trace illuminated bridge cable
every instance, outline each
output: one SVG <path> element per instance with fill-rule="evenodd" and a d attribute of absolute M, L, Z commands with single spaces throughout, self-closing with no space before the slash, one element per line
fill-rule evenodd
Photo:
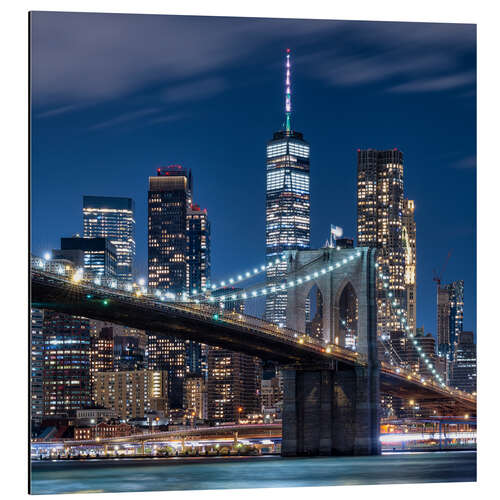
<path fill-rule="evenodd" d="M 214 283 L 210 288 L 214 290 L 235 284 L 240 283 L 249 279 L 264 272 L 268 269 L 273 267 L 281 263 L 287 258 L 284 254 L 272 261 L 273 262 L 268 262 L 266 266 L 263 264 L 259 266 L 245 272 L 237 274 L 234 276 L 228 279 L 220 281 L 218 285 Z M 197 293 L 194 293 L 190 295 L 197 295 Z"/>
<path fill-rule="evenodd" d="M 419 356 L 425 363 L 434 378 L 442 388 L 447 390 L 450 392 L 454 392 L 451 388 L 447 387 L 441 375 L 437 372 L 436 368 L 422 349 L 418 341 L 413 334 L 407 320 L 406 313 L 399 302 L 394 296 L 394 291 L 390 289 L 389 282 L 389 276 L 378 270 L 378 276 L 382 281 L 383 288 L 386 293 L 386 302 L 388 303 L 394 318 L 397 319 L 403 332 L 411 341 Z M 425 378 L 420 375 L 420 379 L 425 385 Z M 379 267 L 377 263 L 376 265 L 377 269 Z"/>
<path fill-rule="evenodd" d="M 362 253 L 358 252 L 345 258 L 339 262 L 325 266 L 321 270 L 310 273 L 282 283 L 250 290 L 230 291 L 226 294 L 215 296 L 212 295 L 205 299 L 195 299 L 195 302 L 225 303 L 227 301 L 239 301 L 263 297 L 282 292 L 316 279 L 321 276 L 336 270 L 350 262 L 356 257 L 360 257 Z"/>

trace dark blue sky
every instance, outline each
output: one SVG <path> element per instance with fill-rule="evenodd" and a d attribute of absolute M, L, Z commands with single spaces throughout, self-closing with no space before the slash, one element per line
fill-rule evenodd
<path fill-rule="evenodd" d="M 473 25 L 263 19 L 57 13 L 33 13 L 32 26 L 32 250 L 36 255 L 59 246 L 59 238 L 82 231 L 82 195 L 132 196 L 136 204 L 137 269 L 145 277 L 147 257 L 147 181 L 157 167 L 177 162 L 193 170 L 194 201 L 207 208 L 212 225 L 212 277 L 219 280 L 263 261 L 265 248 L 265 144 L 283 123 L 283 59 L 286 46 L 292 49 L 292 125 L 311 144 L 311 186 L 312 246 L 322 246 L 332 223 L 344 227 L 345 236 L 356 236 L 356 148 L 399 148 L 404 152 L 406 196 L 416 201 L 417 239 L 418 323 L 435 334 L 436 300 L 433 268 L 441 268 L 449 251 L 453 250 L 443 279 L 465 279 L 465 329 L 476 329 L 476 29 Z"/>

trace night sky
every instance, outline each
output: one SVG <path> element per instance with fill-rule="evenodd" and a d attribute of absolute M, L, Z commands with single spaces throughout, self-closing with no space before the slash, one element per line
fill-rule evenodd
<path fill-rule="evenodd" d="M 436 334 L 436 295 L 432 269 L 442 267 L 450 250 L 451 256 L 443 280 L 465 279 L 464 330 L 476 330 L 476 29 L 474 25 L 294 20 L 37 12 L 32 19 L 32 252 L 38 255 L 59 246 L 59 237 L 82 233 L 82 195 L 132 196 L 136 204 L 137 276 L 147 276 L 147 180 L 157 167 L 175 163 L 193 169 L 195 202 L 207 209 L 212 226 L 212 278 L 223 279 L 263 262 L 265 253 L 265 145 L 283 124 L 284 51 L 288 46 L 292 52 L 292 128 L 302 133 L 311 146 L 311 246 L 321 247 L 328 235 L 330 224 L 343 226 L 345 237 L 356 235 L 356 148 L 400 148 L 404 154 L 405 195 L 416 202 L 417 246 L 418 325 Z"/>

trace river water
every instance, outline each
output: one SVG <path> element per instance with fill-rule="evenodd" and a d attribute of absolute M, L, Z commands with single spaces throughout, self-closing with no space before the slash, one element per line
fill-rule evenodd
<path fill-rule="evenodd" d="M 99 460 L 83 462 L 43 462 L 32 467 L 32 493 L 39 494 L 98 492 L 128 492 L 174 490 L 226 489 L 248 488 L 353 485 L 407 483 L 476 481 L 476 451 L 459 452 L 392 453 L 374 457 L 329 457 L 303 458 L 259 457 L 201 458 L 135 459 Z"/>

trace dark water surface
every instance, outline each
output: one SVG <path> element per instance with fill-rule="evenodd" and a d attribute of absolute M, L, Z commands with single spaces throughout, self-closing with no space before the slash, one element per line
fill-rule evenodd
<path fill-rule="evenodd" d="M 263 457 L 247 458 L 239 457 L 220 459 L 190 459 L 129 460 L 78 462 L 49 462 L 34 465 L 32 471 L 32 494 L 91 492 L 124 492 L 176 490 L 227 489 L 273 487 L 325 486 L 342 485 L 476 481 L 476 451 L 462 452 L 393 453 L 375 457 L 333 457 L 299 458 Z"/>

